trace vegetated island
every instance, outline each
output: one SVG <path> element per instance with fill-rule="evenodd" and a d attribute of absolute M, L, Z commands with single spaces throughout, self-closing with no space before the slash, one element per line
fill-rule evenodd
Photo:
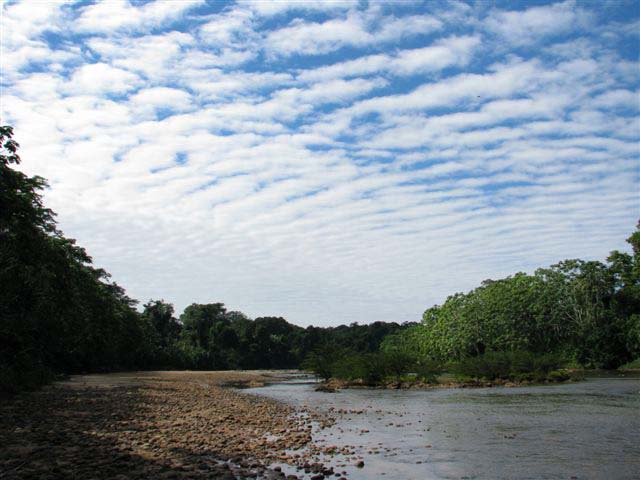
<path fill-rule="evenodd" d="M 425 360 L 419 363 L 411 358 L 393 354 L 382 355 L 382 360 L 372 359 L 368 356 L 348 356 L 343 363 L 334 365 L 332 373 L 325 372 L 316 390 L 326 392 L 334 392 L 347 388 L 402 389 L 467 388 L 510 387 L 551 384 L 583 380 L 585 376 L 585 369 L 568 368 L 560 355 L 537 355 L 522 351 L 510 351 L 508 352 L 492 352 L 458 361 L 442 364 Z M 374 371 L 368 371 L 376 360 L 378 368 Z M 312 366 L 308 369 L 318 375 L 319 370 Z M 398 370 L 393 371 L 395 365 Z"/>
<path fill-rule="evenodd" d="M 15 168 L 20 162 L 11 127 L 0 127 L 0 339 L 0 393 L 2 397 L 0 473 L 4 478 L 20 478 L 28 470 L 35 479 L 85 476 L 89 468 L 85 447 L 97 455 L 97 466 L 117 478 L 131 468 L 142 479 L 153 473 L 165 478 L 243 475 L 269 471 L 268 465 L 277 461 L 290 462 L 316 475 L 326 474 L 324 465 L 312 465 L 301 453 L 296 457 L 281 452 L 294 448 L 314 450 L 307 422 L 295 416 L 300 413 L 322 425 L 313 412 L 295 412 L 285 405 L 259 400 L 221 387 L 233 377 L 240 382 L 248 381 L 245 373 L 221 374 L 192 373 L 132 374 L 137 380 L 94 385 L 75 381 L 39 388 L 66 375 L 119 371 L 184 370 L 230 370 L 303 368 L 337 384 L 381 387 L 450 385 L 504 385 L 568 380 L 571 369 L 638 367 L 640 356 L 640 229 L 628 238 L 633 254 L 615 251 L 604 262 L 569 260 L 531 274 L 519 273 L 501 280 L 488 280 L 471 292 L 454 294 L 441 305 L 426 310 L 420 323 L 379 322 L 326 328 L 296 326 L 279 317 L 250 318 L 238 311 L 228 311 L 222 303 L 192 304 L 176 319 L 171 303 L 150 299 L 139 312 L 136 302 L 101 269 L 93 266 L 90 256 L 57 228 L 54 212 L 44 206 L 40 193 L 47 183 L 42 177 L 29 177 Z"/>

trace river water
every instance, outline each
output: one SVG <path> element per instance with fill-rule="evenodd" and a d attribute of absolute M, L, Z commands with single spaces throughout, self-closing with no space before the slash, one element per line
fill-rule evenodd
<path fill-rule="evenodd" d="M 314 438 L 323 445 L 354 446 L 355 454 L 366 462 L 363 468 L 356 468 L 355 456 L 334 458 L 330 463 L 343 465 L 335 471 L 346 471 L 349 479 L 601 479 L 640 479 L 640 377 L 613 377 L 588 378 L 582 382 L 557 385 L 507 388 L 416 390 L 381 390 L 351 389 L 333 393 L 315 392 L 313 380 L 298 379 L 245 391 L 279 400 L 296 406 L 322 410 L 336 409 L 339 413 L 336 424 L 315 434 Z"/>

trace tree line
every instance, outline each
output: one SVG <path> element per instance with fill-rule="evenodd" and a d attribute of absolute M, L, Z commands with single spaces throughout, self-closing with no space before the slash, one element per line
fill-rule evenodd
<path fill-rule="evenodd" d="M 304 328 L 290 323 L 281 317 L 259 317 L 253 320 L 241 312 L 227 311 L 223 303 L 205 304 L 192 304 L 176 319 L 172 305 L 161 300 L 153 300 L 144 305 L 140 320 L 148 325 L 150 333 L 147 344 L 150 348 L 144 366 L 156 368 L 180 368 L 205 370 L 226 369 L 275 369 L 298 368 L 309 352 L 320 349 L 327 350 L 328 346 L 351 349 L 362 352 L 377 351 L 384 338 L 408 326 L 395 323 L 377 322 L 367 325 L 354 324 L 323 328 L 311 326 Z"/>
<path fill-rule="evenodd" d="M 572 378 L 567 367 L 613 369 L 625 364 L 630 368 L 640 368 L 640 224 L 627 240 L 632 248 L 632 254 L 612 251 L 605 261 L 566 260 L 550 267 L 536 270 L 533 274 L 519 273 L 500 280 L 486 280 L 478 287 L 467 293 L 457 293 L 448 297 L 444 303 L 427 309 L 421 322 L 387 335 L 376 352 L 359 352 L 337 347 L 312 351 L 305 360 L 303 366 L 325 380 L 336 379 L 358 385 L 398 385 L 418 382 L 430 384 L 447 383 L 453 379 L 464 384 L 477 384 L 481 382 L 557 382 Z"/>
<path fill-rule="evenodd" d="M 434 306 L 426 310 L 420 323 L 386 338 L 381 349 L 403 352 L 423 361 L 447 362 L 479 357 L 487 352 L 505 352 L 522 351 L 540 354 L 558 354 L 569 365 L 591 368 L 615 368 L 640 357 L 640 224 L 627 240 L 632 248 L 632 254 L 612 250 L 605 262 L 574 259 L 536 270 L 533 274 L 519 273 L 500 280 L 487 280 L 474 290 L 449 296 L 443 304 Z"/>

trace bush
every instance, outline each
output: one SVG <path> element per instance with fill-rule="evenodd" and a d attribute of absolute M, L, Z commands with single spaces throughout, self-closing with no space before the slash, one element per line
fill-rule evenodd
<path fill-rule="evenodd" d="M 407 353 L 397 350 L 391 350 L 380 354 L 382 355 L 381 362 L 383 371 L 389 375 L 393 375 L 398 382 L 402 376 L 410 372 L 415 364 L 415 361 L 413 357 Z"/>
<path fill-rule="evenodd" d="M 332 374 L 335 377 L 344 380 L 353 381 L 359 379 L 363 379 L 366 375 L 366 363 L 363 354 L 347 353 L 349 354 L 344 354 L 337 359 L 334 360 L 331 366 Z"/>
<path fill-rule="evenodd" d="M 331 351 L 326 348 L 319 348 L 309 353 L 301 364 L 301 368 L 306 371 L 312 372 L 315 376 L 327 381 L 334 375 L 334 358 Z"/>
<path fill-rule="evenodd" d="M 570 379 L 570 375 L 565 371 L 564 371 L 555 370 L 548 373 L 547 378 L 549 381 L 558 382 L 566 381 Z"/>
<path fill-rule="evenodd" d="M 545 354 L 534 357 L 534 371 L 539 372 L 546 374 L 556 370 L 562 366 L 564 362 L 562 356 L 554 353 L 548 353 L 550 354 Z"/>
<path fill-rule="evenodd" d="M 39 362 L 25 357 L 20 356 L 14 365 L 0 365 L 0 394 L 6 394 L 10 395 L 27 390 L 34 390 L 50 382 L 54 379 L 54 373 Z"/>
<path fill-rule="evenodd" d="M 371 353 L 362 355 L 362 374 L 363 372 L 362 380 L 368 385 L 373 385 L 380 384 L 388 375 L 390 371 L 388 361 L 384 354 L 378 353 Z"/>
<path fill-rule="evenodd" d="M 386 352 L 364 353 L 345 352 L 328 356 L 315 353 L 308 356 L 303 364 L 304 368 L 311 371 L 326 380 L 331 377 L 349 381 L 359 380 L 368 385 L 376 385 L 381 383 L 391 376 L 397 381 L 412 370 L 415 364 L 412 356 L 399 352 Z"/>
<path fill-rule="evenodd" d="M 619 370 L 623 371 L 626 370 L 640 370 L 640 358 L 619 367 Z"/>
<path fill-rule="evenodd" d="M 422 359 L 415 363 L 414 368 L 417 378 L 427 383 L 437 383 L 437 378 L 444 370 L 441 364 L 431 359 Z"/>
<path fill-rule="evenodd" d="M 489 352 L 479 356 L 465 358 L 453 366 L 453 372 L 457 375 L 479 379 L 494 380 L 498 379 L 522 381 L 527 380 L 542 380 L 552 371 L 557 370 L 561 365 L 561 359 L 558 355 L 552 354 L 537 355 L 529 352 L 519 351 L 509 351 L 505 352 Z"/>
<path fill-rule="evenodd" d="M 332 364 L 332 369 L 333 375 L 337 378 L 350 381 L 361 380 L 367 385 L 376 385 L 381 383 L 389 375 L 389 368 L 384 354 L 380 353 L 370 353 L 364 354 L 350 353 L 342 356 Z"/>

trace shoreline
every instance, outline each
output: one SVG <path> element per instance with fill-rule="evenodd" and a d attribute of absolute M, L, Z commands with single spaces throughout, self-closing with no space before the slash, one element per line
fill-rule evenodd
<path fill-rule="evenodd" d="M 334 419 L 328 414 L 299 409 L 264 397 L 243 393 L 234 388 L 255 387 L 283 379 L 277 372 L 167 372 L 133 372 L 77 376 L 48 386 L 36 392 L 23 393 L 0 405 L 0 478 L 7 479 L 109 478 L 115 480 L 154 478 L 164 479 L 199 478 L 285 478 L 278 464 L 286 464 L 310 474 L 335 475 L 333 468 L 317 461 L 317 450 L 313 444 L 313 432 L 333 424 Z M 286 479 L 293 480 L 299 477 L 291 473 Z"/>
<path fill-rule="evenodd" d="M 389 381 L 378 384 L 369 385 L 361 381 L 350 381 L 332 378 L 328 381 L 319 383 L 315 390 L 330 393 L 345 389 L 393 390 L 425 390 L 448 389 L 487 388 L 511 388 L 533 386 L 558 385 L 583 381 L 585 378 L 584 372 L 567 372 L 567 376 L 553 380 L 548 379 L 543 381 L 535 380 L 525 380 L 519 381 L 502 379 L 486 380 L 480 379 L 465 381 L 442 381 L 435 383 L 416 380 L 404 381 L 400 380 L 394 381 Z"/>
<path fill-rule="evenodd" d="M 425 390 L 450 389 L 497 388 L 511 388 L 535 386 L 547 386 L 560 385 L 584 381 L 588 378 L 609 377 L 635 377 L 640 376 L 640 369 L 607 370 L 597 369 L 563 369 L 565 376 L 554 379 L 538 380 L 525 380 L 519 381 L 503 379 L 485 380 L 480 379 L 465 381 L 450 381 L 451 375 L 445 374 L 441 376 L 446 380 L 432 383 L 417 380 L 403 381 L 389 381 L 378 384 L 370 385 L 358 380 L 351 381 L 333 378 L 328 381 L 319 382 L 314 390 L 329 393 L 345 389 L 390 390 Z"/>

